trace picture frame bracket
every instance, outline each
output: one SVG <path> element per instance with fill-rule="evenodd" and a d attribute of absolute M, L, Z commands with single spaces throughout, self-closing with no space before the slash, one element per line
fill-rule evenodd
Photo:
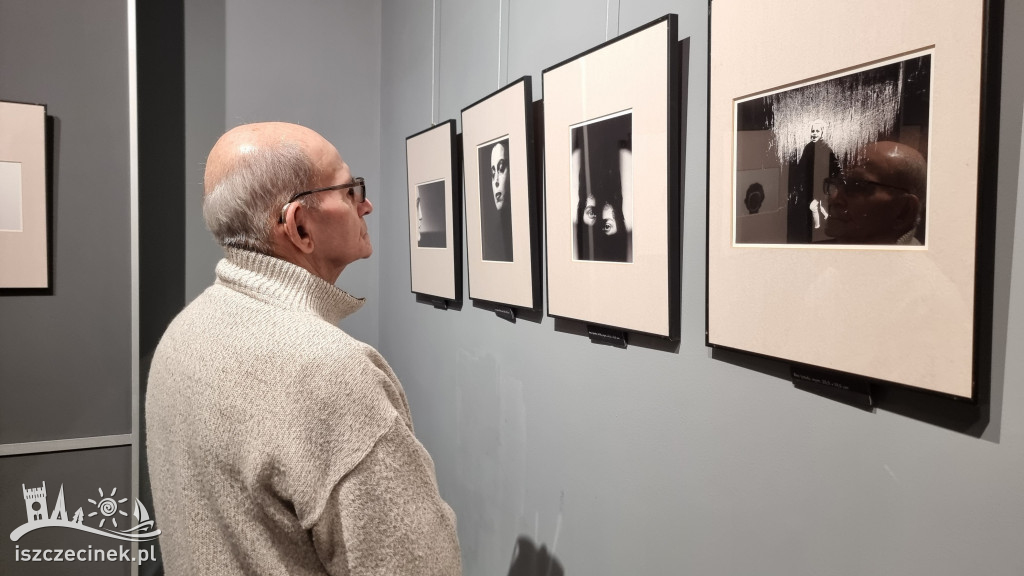
<path fill-rule="evenodd" d="M 871 384 L 866 380 L 838 372 L 820 369 L 793 363 L 790 367 L 791 373 L 791 379 L 795 388 L 859 407 L 869 409 L 875 407 L 871 391 Z"/>
<path fill-rule="evenodd" d="M 627 349 L 627 332 L 602 326 L 587 324 L 587 332 L 591 342 L 595 344 L 610 346 L 623 349 Z"/>
<path fill-rule="evenodd" d="M 516 316 L 515 309 L 510 306 L 496 306 L 494 309 L 496 316 L 511 323 L 516 323 Z"/>

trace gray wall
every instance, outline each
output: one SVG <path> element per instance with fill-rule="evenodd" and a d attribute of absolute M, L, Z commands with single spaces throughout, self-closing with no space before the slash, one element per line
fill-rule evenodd
<path fill-rule="evenodd" d="M 29 0 L 1 0 L 0 5 L 0 99 L 48 104 L 47 113 L 56 118 L 54 189 L 52 296 L 0 296 L 0 444 L 67 438 L 131 433 L 131 308 L 127 6 L 123 0 L 98 0 L 87 5 L 73 0 L 40 3 Z"/>
<path fill-rule="evenodd" d="M 186 0 L 186 153 L 188 189 L 186 193 L 186 300 L 191 300 L 214 280 L 213 269 L 222 252 L 204 227 L 201 210 L 202 182 L 205 156 L 224 130 L 244 123 L 275 120 L 293 122 L 312 127 L 334 144 L 356 176 L 363 176 L 368 184 L 367 194 L 378 211 L 383 203 L 380 173 L 380 2 L 327 2 L 308 0 L 284 3 L 267 0 Z M 348 266 L 337 284 L 355 296 L 369 298 L 361 311 L 341 323 L 353 336 L 374 345 L 378 344 L 378 257 Z M 379 243 L 379 218 L 373 213 L 367 218 L 372 242 Z"/>
<path fill-rule="evenodd" d="M 668 12 L 679 13 L 681 36 L 692 37 L 683 230 L 682 340 L 676 353 L 633 347 L 625 351 L 595 347 L 581 337 L 556 331 L 550 319 L 511 325 L 468 303 L 461 312 L 443 312 L 415 303 L 409 287 L 404 138 L 431 124 L 432 3 L 390 0 L 341 6 L 308 1 L 281 8 L 270 2 L 186 1 L 189 160 L 187 288 L 189 299 L 210 282 L 219 251 L 202 227 L 199 202 L 204 154 L 224 128 L 245 121 L 280 119 L 305 122 L 335 142 L 354 170 L 367 176 L 375 209 L 369 221 L 376 249 L 375 258 L 346 270 L 339 283 L 372 303 L 344 327 L 382 350 L 406 386 L 420 437 L 434 456 L 442 492 L 457 511 L 466 575 L 506 574 L 515 536 L 525 534 L 549 547 L 572 574 L 1017 574 L 1024 571 L 1024 550 L 1019 545 L 1024 469 L 1024 393 L 1014 385 L 1024 379 L 1024 361 L 1018 355 L 1024 331 L 1020 252 L 1014 230 L 1024 219 L 1017 202 L 1024 78 L 1019 59 L 1023 40 L 1007 34 L 1003 95 L 992 391 L 978 425 L 942 422 L 943 407 L 915 410 L 893 401 L 871 414 L 797 390 L 781 377 L 783 365 L 709 352 L 704 346 L 704 314 L 707 19 L 703 0 L 512 1 L 508 14 L 507 79 L 530 74 L 540 98 L 540 70 L 605 40 L 607 29 L 624 31 Z M 440 0 L 439 120 L 458 117 L 459 109 L 498 88 L 498 2 Z M 1024 24 L 1024 6 L 1009 2 L 1005 28 L 1013 32 Z"/>
<path fill-rule="evenodd" d="M 380 347 L 402 380 L 411 402 L 418 435 L 434 457 L 442 493 L 457 512 L 466 575 L 506 574 L 516 535 L 524 534 L 553 549 L 569 574 L 842 575 L 1007 575 L 1024 573 L 1024 549 L 1020 545 L 1024 473 L 1024 361 L 1017 352 L 1024 344 L 1021 240 L 1012 231 L 1024 222 L 1018 203 L 1023 76 L 1020 58 L 1024 5 L 1008 1 L 1002 119 L 992 399 L 978 425 L 938 424 L 944 405 L 913 415 L 916 397 L 869 413 L 792 388 L 781 364 L 710 352 L 704 346 L 706 162 L 707 4 L 704 0 L 512 1 L 509 13 L 508 79 L 530 73 L 539 98 L 541 70 L 604 40 L 607 4 L 623 32 L 670 11 L 679 14 L 681 36 L 692 37 L 683 231 L 682 340 L 676 353 L 633 347 L 624 351 L 591 345 L 585 338 L 553 330 L 553 321 L 508 323 L 468 303 L 461 312 L 441 312 L 415 302 L 409 291 L 407 215 L 404 210 L 404 138 L 430 125 L 432 19 L 431 2 L 382 2 L 381 157 L 397 164 L 382 174 L 383 199 L 379 204 Z M 457 117 L 461 108 L 497 88 L 499 1 L 443 0 L 440 5 L 440 120 Z"/>
<path fill-rule="evenodd" d="M 225 0 L 184 0 L 185 70 L 185 177 L 186 187 L 184 192 L 185 214 L 185 301 L 191 301 L 214 281 L 214 266 L 223 254 L 206 227 L 202 215 L 203 180 L 206 156 L 219 136 L 225 131 Z"/>
<path fill-rule="evenodd" d="M 97 499 L 97 489 L 130 499 L 119 507 L 131 515 L 132 475 L 132 310 L 130 158 L 129 154 L 128 3 L 122 0 L 75 1 L 0 0 L 0 99 L 44 103 L 56 121 L 53 182 L 53 295 L 0 296 L 0 455 L 0 574 L 130 574 L 130 564 L 87 564 L 15 563 L 15 549 L 55 549 L 118 548 L 112 540 L 69 530 L 47 529 L 28 533 L 15 544 L 6 536 L 26 521 L 22 484 L 32 488 L 46 483 L 48 506 L 51 512 L 63 484 L 68 515 L 82 507 L 85 515 L 97 508 L 86 499 Z M 68 439 L 121 435 L 120 439 L 84 440 L 77 444 L 127 444 L 116 447 L 68 451 Z M 87 518 L 87 525 L 97 526 L 97 519 Z"/>
<path fill-rule="evenodd" d="M 115 515 L 121 529 L 127 528 L 124 522 L 134 520 L 131 493 L 131 447 L 117 447 L 44 454 L 9 456 L 0 461 L 0 530 L 3 553 L 0 557 L 0 574 L 22 576 L 50 576 L 68 574 L 79 576 L 126 576 L 132 572 L 132 563 L 91 561 L 66 563 L 42 562 L 25 562 L 16 559 L 16 553 L 26 550 L 49 549 L 75 550 L 86 550 L 82 557 L 88 558 L 88 550 L 118 550 L 119 545 L 130 549 L 129 543 L 60 527 L 43 528 L 25 534 L 15 543 L 7 536 L 27 521 L 22 485 L 29 489 L 46 487 L 47 513 L 53 514 L 63 487 L 67 517 L 71 521 L 79 508 L 83 510 L 84 524 L 96 527 L 102 518 L 107 529 L 112 526 L 111 519 L 99 514 L 89 518 L 90 513 L 98 512 L 98 505 L 88 501 L 100 502 L 99 490 L 108 498 L 112 493 L 116 500 L 128 499 L 116 508 L 128 516 Z M 145 569 L 151 568 L 155 563 L 145 562 Z M 151 543 L 141 544 L 148 550 Z"/>

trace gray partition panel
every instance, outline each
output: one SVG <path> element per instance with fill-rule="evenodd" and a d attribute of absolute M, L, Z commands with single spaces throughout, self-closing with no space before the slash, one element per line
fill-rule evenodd
<path fill-rule="evenodd" d="M 124 0 L 55 0 L 42 3 L 31 0 L 0 0 L 0 99 L 44 103 L 56 121 L 53 238 L 53 296 L 0 296 L 0 444 L 80 437 L 131 433 L 131 309 L 127 7 Z"/>
<path fill-rule="evenodd" d="M 40 527 L 19 535 L 16 531 L 29 522 L 29 508 L 37 504 L 43 508 L 40 489 L 45 488 L 45 513 L 50 518 L 62 508 L 72 523 L 78 510 L 82 510 L 82 526 L 96 528 L 103 522 L 103 528 L 110 528 L 117 519 L 117 529 L 126 530 L 136 524 L 133 514 L 134 502 L 131 496 L 131 447 L 108 448 L 0 458 L 0 574 L 21 576 L 71 574 L 78 576 L 95 575 L 126 575 L 130 573 L 132 562 L 124 561 L 125 556 L 131 557 L 131 544 L 82 530 L 61 526 Z M 55 562 L 56 550 L 61 550 L 65 561 Z M 73 551 L 74 561 L 66 561 L 67 550 Z M 141 543 L 140 547 L 149 550 L 151 543 Z M 40 550 L 38 560 L 32 561 L 36 550 Z M 108 554 L 118 558 L 113 561 L 107 559 Z M 12 533 L 19 537 L 15 542 L 11 538 Z M 101 549 L 104 556 L 103 560 L 98 559 Z M 112 498 L 112 502 L 104 503 L 105 498 Z M 63 508 L 59 503 L 63 493 Z M 47 555 L 52 561 L 43 561 Z"/>

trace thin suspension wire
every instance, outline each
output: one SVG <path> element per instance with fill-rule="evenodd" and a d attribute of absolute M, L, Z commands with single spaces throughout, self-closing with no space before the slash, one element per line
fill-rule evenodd
<path fill-rule="evenodd" d="M 436 95 L 437 73 L 438 69 L 437 64 L 437 4 L 438 0 L 433 0 L 432 7 L 432 62 L 431 89 L 431 125 L 434 126 L 437 120 L 435 113 L 437 108 L 436 103 Z"/>
<path fill-rule="evenodd" d="M 612 13 L 614 10 L 615 16 L 614 24 L 615 28 L 614 36 L 618 36 L 620 32 L 620 20 L 621 4 L 620 0 L 606 0 L 606 41 L 613 37 L 611 29 L 612 21 Z M 614 2 L 614 9 L 612 5 Z"/>
<path fill-rule="evenodd" d="M 498 36 L 497 34 L 498 42 L 498 55 L 497 78 L 498 87 L 500 88 L 502 84 L 501 64 L 502 60 L 502 26 L 503 22 L 502 18 L 503 14 L 504 0 L 498 0 Z"/>

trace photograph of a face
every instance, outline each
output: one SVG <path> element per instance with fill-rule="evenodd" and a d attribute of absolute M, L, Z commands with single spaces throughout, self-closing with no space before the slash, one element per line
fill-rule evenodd
<path fill-rule="evenodd" d="M 669 14 L 543 71 L 544 222 L 549 316 L 619 331 L 675 339 L 679 337 L 680 268 L 680 144 L 687 139 L 681 135 L 682 81 L 687 78 L 688 42 L 678 40 L 676 16 Z"/>
<path fill-rule="evenodd" d="M 625 111 L 575 125 L 570 127 L 571 158 L 570 175 L 573 240 L 573 257 L 577 260 L 632 263 L 633 205 L 632 174 L 632 112 Z"/>
<path fill-rule="evenodd" d="M 540 310 L 542 290 L 540 214 L 538 200 L 534 127 L 534 106 L 531 76 L 524 76 L 483 97 L 462 110 L 463 176 L 465 191 L 466 244 L 469 297 L 483 306 L 499 305 L 520 310 Z"/>
<path fill-rule="evenodd" d="M 851 72 L 792 88 L 738 100 L 735 104 L 734 240 L 737 244 L 842 245 L 924 246 L 925 240 L 932 53 L 923 51 L 904 58 L 867 66 Z M 751 171 L 775 171 L 775 181 L 748 182 Z M 766 203 L 772 190 L 778 190 L 779 203 Z"/>
<path fill-rule="evenodd" d="M 445 180 L 438 180 L 417 185 L 416 189 L 417 193 L 416 201 L 417 217 L 417 246 L 423 248 L 446 248 L 445 209 Z"/>
<path fill-rule="evenodd" d="M 480 201 L 480 222 L 482 259 L 488 261 L 513 262 L 512 205 L 510 196 L 511 184 L 511 171 L 509 161 L 509 137 L 506 135 L 494 141 L 487 142 L 477 147 L 478 154 Z"/>

